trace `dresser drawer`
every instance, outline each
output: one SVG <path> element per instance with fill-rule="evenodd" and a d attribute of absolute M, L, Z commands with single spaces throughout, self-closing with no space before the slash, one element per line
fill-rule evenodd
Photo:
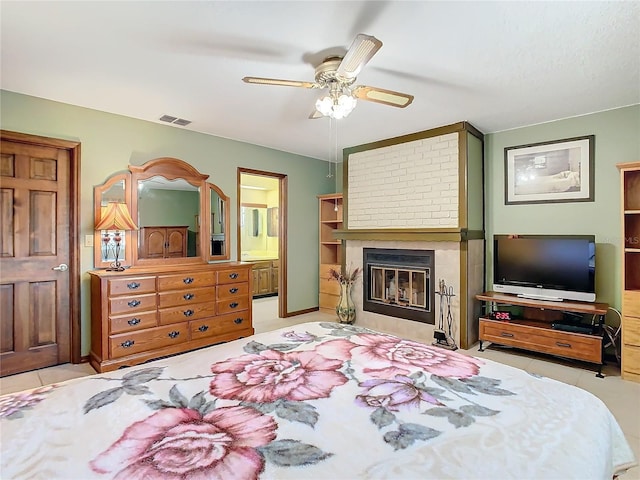
<path fill-rule="evenodd" d="M 211 287 L 197 288 L 188 288 L 183 290 L 159 293 L 158 304 L 160 308 L 182 305 L 186 305 L 205 302 L 215 301 L 216 297 L 216 288 L 212 286 Z"/>
<path fill-rule="evenodd" d="M 148 293 L 155 292 L 156 286 L 156 279 L 155 275 L 150 277 L 132 277 L 120 279 L 110 279 L 107 281 L 108 289 L 108 296 L 126 295 L 130 295 L 142 293 Z"/>
<path fill-rule="evenodd" d="M 195 288 L 215 285 L 215 272 L 200 272 L 198 273 L 189 273 L 158 276 L 158 291 L 161 292 L 172 290 Z"/>
<path fill-rule="evenodd" d="M 112 334 L 149 328 L 157 326 L 157 314 L 155 310 L 154 311 L 120 316 L 110 317 L 109 320 L 110 324 L 109 331 Z"/>
<path fill-rule="evenodd" d="M 111 298 L 109 300 L 109 311 L 111 316 L 133 312 L 156 310 L 156 293 L 149 294 L 130 296 L 126 296 Z"/>
<path fill-rule="evenodd" d="M 243 330 L 251 328 L 251 322 L 248 315 L 248 311 L 244 310 L 235 314 L 229 314 L 201 320 L 194 321 L 190 322 L 191 339 L 196 339 L 210 337 L 231 332 L 238 330 Z"/>
<path fill-rule="evenodd" d="M 217 311 L 219 315 L 248 309 L 249 303 L 248 297 L 239 298 L 222 300 L 217 302 Z"/>
<path fill-rule="evenodd" d="M 188 322 L 167 326 L 157 327 L 145 330 L 110 336 L 110 346 L 111 358 L 118 358 L 133 354 L 147 351 L 171 345 L 182 343 L 188 340 Z"/>
<path fill-rule="evenodd" d="M 248 283 L 235 283 L 222 285 L 217 288 L 217 299 L 222 300 L 231 299 L 239 297 L 247 297 L 249 292 L 249 288 Z"/>
<path fill-rule="evenodd" d="M 184 305 L 176 307 L 172 307 L 159 310 L 159 324 L 164 325 L 192 320 L 216 315 L 216 302 L 206 302 L 190 305 Z"/>
<path fill-rule="evenodd" d="M 640 318 L 640 291 L 634 291 L 628 290 L 623 292 L 623 315 L 633 317 Z"/>
<path fill-rule="evenodd" d="M 636 317 L 630 317 L 624 314 L 623 318 L 622 331 L 622 342 L 623 344 L 640 346 L 640 318 Z"/>
<path fill-rule="evenodd" d="M 569 333 L 543 328 L 539 328 L 513 323 L 500 322 L 481 319 L 480 324 L 480 339 L 486 340 L 500 344 L 513 346 L 571 358 L 580 359 L 596 363 L 601 363 L 602 357 L 602 340 L 601 336 Z"/>
<path fill-rule="evenodd" d="M 248 282 L 249 276 L 249 268 L 236 268 L 234 269 L 225 269 L 217 271 L 217 283 L 220 284 L 236 283 L 243 282 Z"/>

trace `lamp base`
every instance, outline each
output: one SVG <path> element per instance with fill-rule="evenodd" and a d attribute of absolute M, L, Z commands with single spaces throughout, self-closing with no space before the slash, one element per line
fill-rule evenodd
<path fill-rule="evenodd" d="M 107 271 L 124 271 L 125 269 L 126 268 L 122 266 L 118 266 L 116 267 L 112 266 L 105 269 Z"/>

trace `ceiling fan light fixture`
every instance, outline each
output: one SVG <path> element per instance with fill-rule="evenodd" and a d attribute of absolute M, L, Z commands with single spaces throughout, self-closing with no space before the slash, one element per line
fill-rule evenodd
<path fill-rule="evenodd" d="M 327 95 L 319 98 L 316 102 L 316 110 L 324 116 L 336 119 L 344 118 L 350 114 L 356 106 L 357 102 L 356 98 L 351 95 L 348 89 L 343 89 L 342 92 L 333 90 Z"/>

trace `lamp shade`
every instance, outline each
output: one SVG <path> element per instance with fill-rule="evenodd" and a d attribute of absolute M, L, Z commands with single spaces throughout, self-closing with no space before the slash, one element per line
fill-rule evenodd
<path fill-rule="evenodd" d="M 95 225 L 95 230 L 137 230 L 138 228 L 131 217 L 126 204 L 117 202 L 110 202 L 102 213 L 100 221 Z"/>

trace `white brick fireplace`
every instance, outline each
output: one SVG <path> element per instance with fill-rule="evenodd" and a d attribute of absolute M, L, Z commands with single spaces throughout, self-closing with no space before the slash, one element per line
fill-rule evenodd
<path fill-rule="evenodd" d="M 458 345 L 467 348 L 476 342 L 479 304 L 473 296 L 483 290 L 484 274 L 484 251 L 482 205 L 482 134 L 466 122 L 345 150 L 344 179 L 345 229 L 335 235 L 345 241 L 344 263 L 354 268 L 363 266 L 363 248 L 434 250 L 434 284 L 443 279 L 456 293 L 451 303 L 454 320 L 453 335 Z M 357 324 L 382 331 L 400 332 L 405 337 L 427 342 L 433 340 L 434 325 L 379 314 L 363 310 L 362 282 L 358 282 L 353 293 L 357 309 Z M 440 299 L 436 294 L 434 302 L 436 327 L 440 316 Z"/>

